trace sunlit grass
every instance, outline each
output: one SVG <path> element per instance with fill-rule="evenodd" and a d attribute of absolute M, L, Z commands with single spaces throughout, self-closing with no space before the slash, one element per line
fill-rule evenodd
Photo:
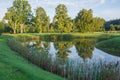
<path fill-rule="evenodd" d="M 59 77 L 48 72 L 43 70 L 32 64 L 23 58 L 17 53 L 11 50 L 7 45 L 7 39 L 10 38 L 10 34 L 9 36 L 2 35 L 1 37 L 0 35 L 0 80 L 64 80 L 63 78 Z"/>

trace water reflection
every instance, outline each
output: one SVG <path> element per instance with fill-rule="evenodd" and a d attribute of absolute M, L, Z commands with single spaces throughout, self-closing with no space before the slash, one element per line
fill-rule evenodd
<path fill-rule="evenodd" d="M 64 60 L 62 61 L 65 61 L 67 59 L 71 59 L 84 61 L 89 59 L 89 61 L 97 58 L 101 56 L 100 55 L 101 54 L 103 55 L 101 51 L 100 53 L 99 52 L 95 52 L 96 50 L 95 46 L 96 42 L 96 39 L 86 39 L 84 38 L 80 39 L 64 40 L 60 39 L 62 40 L 58 40 L 56 37 L 53 41 L 49 41 L 48 38 L 38 38 L 35 40 L 27 41 L 26 43 L 26 39 L 24 43 L 23 41 L 24 45 L 25 45 L 31 48 L 35 48 L 39 51 L 43 51 L 43 50 L 54 57 L 58 57 Z M 99 55 L 97 55 L 98 53 L 99 53 L 100 54 Z M 105 57 L 107 57 L 106 55 Z"/>
<path fill-rule="evenodd" d="M 54 46 L 57 51 L 56 55 L 59 57 L 64 59 L 67 58 L 67 57 L 71 51 L 68 49 L 73 46 L 73 43 L 71 42 L 54 42 Z"/>
<path fill-rule="evenodd" d="M 74 54 L 77 54 L 84 59 L 89 58 L 93 57 L 92 56 L 92 52 L 94 49 L 95 41 L 97 40 L 93 39 L 77 39 L 70 41 L 58 41 L 50 42 L 39 39 L 37 40 L 36 40 L 28 42 L 27 43 L 26 45 L 28 46 L 35 47 L 39 50 L 47 50 L 48 52 L 49 53 L 50 53 L 56 56 L 56 57 L 60 57 L 60 58 L 64 59 L 68 58 L 69 54 L 73 54 L 74 57 Z M 73 48 L 74 46 L 74 50 L 70 48 Z"/>
<path fill-rule="evenodd" d="M 79 39 L 79 41 L 76 41 L 74 44 L 76 48 L 78 55 L 84 59 L 89 58 L 93 57 L 92 56 L 92 52 L 94 49 L 95 43 L 95 39 Z"/>

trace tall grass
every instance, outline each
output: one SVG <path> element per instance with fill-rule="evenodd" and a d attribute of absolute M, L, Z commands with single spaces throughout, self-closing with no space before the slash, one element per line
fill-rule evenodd
<path fill-rule="evenodd" d="M 57 58 L 54 58 L 50 55 L 48 54 L 47 50 L 41 50 L 39 51 L 34 48 L 28 48 L 22 45 L 20 42 L 16 41 L 16 39 L 12 38 L 11 37 L 8 41 L 8 44 L 11 49 L 17 52 L 22 56 L 26 58 L 28 60 L 34 64 L 38 65 L 39 67 L 43 68 L 43 69 L 53 73 L 61 76 L 66 78 L 68 80 L 120 80 L 120 62 L 105 64 L 105 62 L 101 61 L 100 60 L 99 64 L 95 62 L 91 63 L 87 61 L 84 62 L 72 61 L 68 59 L 64 60 L 60 58 L 56 57 Z"/>

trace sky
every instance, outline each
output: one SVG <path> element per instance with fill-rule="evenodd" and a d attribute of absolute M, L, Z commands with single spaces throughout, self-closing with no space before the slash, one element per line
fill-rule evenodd
<path fill-rule="evenodd" d="M 86 9 L 92 9 L 93 11 L 93 16 L 95 17 L 99 17 L 103 18 L 107 21 L 109 20 L 116 19 L 120 18 L 120 4 L 119 6 L 120 0 L 28 0 L 32 8 L 32 12 L 34 13 L 36 8 L 41 6 L 42 7 L 44 8 L 51 20 L 51 22 L 55 14 L 55 9 L 57 6 L 57 5 L 61 4 L 65 4 L 68 10 L 68 14 L 72 19 L 76 17 L 79 11 L 83 9 L 83 8 Z M 7 11 L 8 8 L 11 7 L 14 0 L 0 0 L 0 19 L 1 21 Z"/>

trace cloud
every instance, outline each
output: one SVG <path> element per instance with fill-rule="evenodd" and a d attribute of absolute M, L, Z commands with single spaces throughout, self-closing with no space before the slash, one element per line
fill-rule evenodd
<path fill-rule="evenodd" d="M 80 8 L 87 7 L 90 6 L 88 7 L 93 7 L 100 4 L 99 1 L 100 0 L 34 0 L 36 1 L 30 0 L 30 3 L 34 5 L 43 6 L 55 7 L 59 4 L 64 4 L 69 7 L 76 8 Z"/>
<path fill-rule="evenodd" d="M 98 13 L 94 14 L 94 16 L 97 16 L 102 17 L 106 20 L 108 21 L 109 20 L 116 19 L 120 18 L 120 9 L 118 8 L 109 8 L 111 9 L 107 8 L 109 9 L 104 9 L 104 10 Z"/>
<path fill-rule="evenodd" d="M 110 20 L 108 19 L 113 19 L 120 18 L 120 10 L 118 9 L 110 9 L 108 10 L 104 10 L 102 13 L 102 15 L 106 18 L 104 19 Z"/>
<path fill-rule="evenodd" d="M 107 1 L 105 0 L 100 0 L 100 3 L 103 4 Z"/>

